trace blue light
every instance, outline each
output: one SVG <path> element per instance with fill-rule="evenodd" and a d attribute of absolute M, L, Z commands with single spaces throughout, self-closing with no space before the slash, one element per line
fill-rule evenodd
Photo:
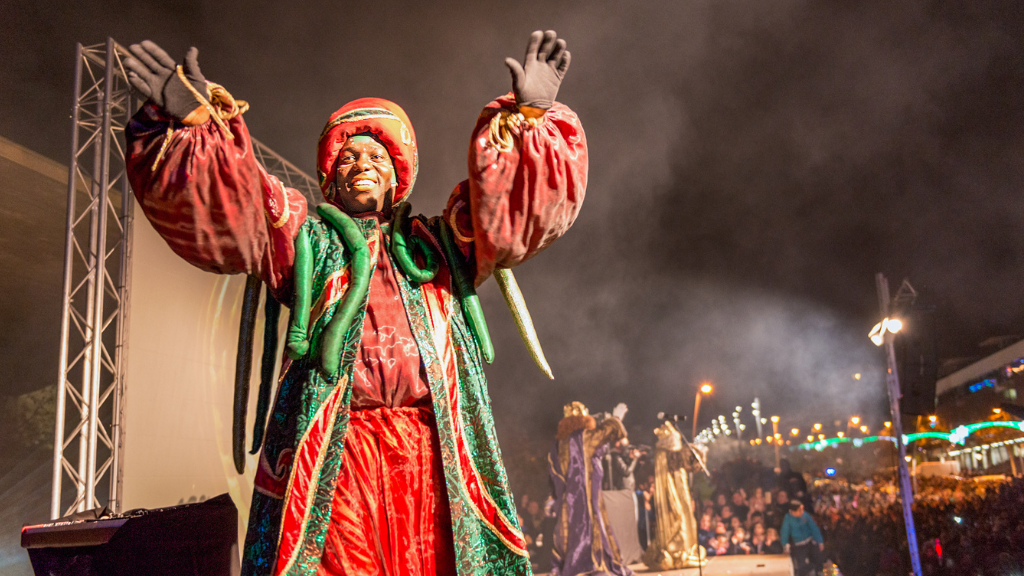
<path fill-rule="evenodd" d="M 827 476 L 831 477 L 835 475 L 836 473 L 836 469 L 832 467 L 828 467 L 830 468 L 826 468 L 825 472 Z"/>
<path fill-rule="evenodd" d="M 991 378 L 986 379 L 971 385 L 968 388 L 969 392 L 974 393 L 986 387 L 990 388 L 995 386 L 995 379 Z"/>

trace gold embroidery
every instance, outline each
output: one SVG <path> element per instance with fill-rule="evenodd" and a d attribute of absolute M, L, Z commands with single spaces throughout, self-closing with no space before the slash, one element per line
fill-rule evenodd
<path fill-rule="evenodd" d="M 283 227 L 287 222 L 290 216 L 290 208 L 287 196 L 287 192 L 283 183 L 281 183 L 282 203 L 282 212 L 280 218 L 276 221 L 271 222 L 272 228 L 277 229 Z"/>

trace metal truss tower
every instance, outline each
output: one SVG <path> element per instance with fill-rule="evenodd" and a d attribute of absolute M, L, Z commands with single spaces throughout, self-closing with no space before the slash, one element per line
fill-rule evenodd
<path fill-rule="evenodd" d="M 130 89 L 122 62 L 131 53 L 109 37 L 105 44 L 76 48 L 71 145 L 69 172 L 61 335 L 52 479 L 51 518 L 102 506 L 120 511 L 125 377 L 130 306 L 133 210 L 133 196 L 126 174 L 124 155 L 124 128 L 141 102 Z M 318 202 L 319 190 L 316 180 L 253 138 L 253 151 L 269 172 L 302 193 L 313 206 Z"/>

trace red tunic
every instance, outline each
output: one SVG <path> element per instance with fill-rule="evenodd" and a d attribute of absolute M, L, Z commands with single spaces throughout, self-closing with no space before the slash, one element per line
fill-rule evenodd
<path fill-rule="evenodd" d="M 352 412 L 321 568 L 322 574 L 454 574 L 452 530 L 441 465 L 441 456 L 423 367 L 399 293 L 395 269 L 381 241 L 376 269 L 371 277 L 365 323 L 353 381 Z M 291 303 L 295 236 L 308 211 L 303 196 L 264 171 L 254 156 L 247 128 L 240 116 L 229 121 L 230 139 L 213 123 L 190 127 L 177 124 L 160 158 L 169 119 L 148 103 L 127 128 L 127 168 L 135 194 L 149 221 L 177 254 L 196 266 L 212 272 L 254 274 L 263 279 L 278 300 Z M 501 152 L 488 142 L 489 120 L 500 109 L 515 110 L 510 94 L 491 103 L 478 120 L 469 150 L 469 179 L 455 187 L 442 217 L 453 226 L 458 246 L 476 262 L 478 285 L 497 267 L 512 267 L 536 255 L 570 227 L 579 211 L 586 185 L 587 157 L 585 137 L 577 116 L 557 102 L 540 126 L 519 134 L 512 150 Z"/>

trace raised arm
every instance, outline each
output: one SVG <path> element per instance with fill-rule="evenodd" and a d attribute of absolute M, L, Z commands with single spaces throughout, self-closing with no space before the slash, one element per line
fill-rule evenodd
<path fill-rule="evenodd" d="M 299 192 L 285 187 L 277 178 L 268 174 L 255 158 L 249 133 L 241 116 L 246 104 L 237 102 L 219 86 L 206 81 L 199 70 L 196 49 L 192 47 L 180 67 L 157 45 L 147 41 L 129 47 L 134 56 L 125 62 L 132 85 L 150 99 L 126 126 L 126 161 L 129 180 L 144 213 L 172 250 L 188 262 L 207 271 L 228 274 L 242 273 L 259 276 L 282 302 L 290 299 L 294 246 L 293 240 L 306 216 L 306 202 Z"/>
<path fill-rule="evenodd" d="M 483 282 L 496 267 L 513 267 L 536 255 L 567 231 L 577 216 L 584 198 L 587 181 L 588 160 L 585 134 L 578 118 L 568 107 L 554 101 L 559 86 L 569 66 L 570 55 L 553 31 L 538 32 L 531 36 L 523 66 L 513 59 L 505 60 L 513 75 L 514 92 L 490 102 L 478 119 L 469 149 L 469 179 L 459 184 L 452 193 L 444 214 L 445 220 L 452 225 L 458 242 L 465 252 L 476 259 L 476 284 Z"/>

